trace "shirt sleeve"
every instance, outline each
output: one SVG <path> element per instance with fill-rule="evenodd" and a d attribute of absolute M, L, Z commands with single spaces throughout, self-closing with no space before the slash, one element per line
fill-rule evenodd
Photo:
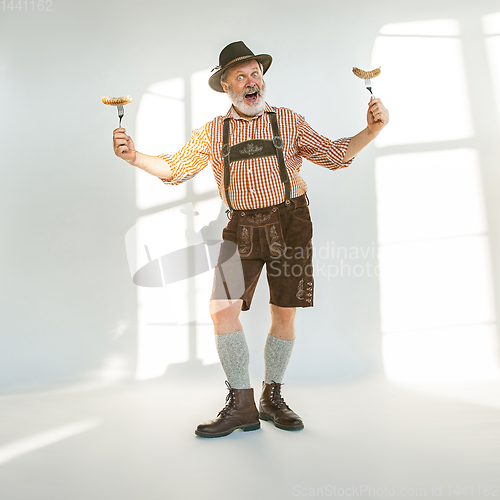
<path fill-rule="evenodd" d="M 332 170 L 350 166 L 355 157 L 346 162 L 342 162 L 351 140 L 350 136 L 333 141 L 319 134 L 307 123 L 303 117 L 299 115 L 298 122 L 298 142 L 299 154 L 306 159 L 314 163 Z"/>
<path fill-rule="evenodd" d="M 173 176 L 170 181 L 160 178 L 163 183 L 169 185 L 177 185 L 190 179 L 202 170 L 208 165 L 210 156 L 210 143 L 207 128 L 209 124 L 193 131 L 191 138 L 179 151 L 172 155 L 156 155 L 160 158 L 167 162 Z"/>

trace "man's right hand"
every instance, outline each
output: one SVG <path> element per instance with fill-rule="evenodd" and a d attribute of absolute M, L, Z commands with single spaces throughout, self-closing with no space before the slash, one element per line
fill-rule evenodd
<path fill-rule="evenodd" d="M 118 128 L 113 131 L 113 148 L 116 155 L 121 158 L 130 163 L 133 163 L 136 159 L 137 154 L 135 148 L 134 144 L 130 136 L 126 135 L 126 130 L 123 128 Z"/>

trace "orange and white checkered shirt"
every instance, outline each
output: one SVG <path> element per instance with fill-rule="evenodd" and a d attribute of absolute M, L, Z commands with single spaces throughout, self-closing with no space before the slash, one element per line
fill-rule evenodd
<path fill-rule="evenodd" d="M 286 108 L 272 107 L 266 103 L 264 111 L 250 120 L 240 117 L 232 106 L 225 117 L 220 116 L 198 129 L 193 131 L 191 139 L 174 155 L 157 155 L 168 163 L 173 175 L 172 181 L 161 179 L 166 185 L 175 185 L 187 181 L 207 166 L 210 161 L 221 198 L 226 205 L 223 177 L 224 167 L 221 151 L 223 140 L 223 119 L 230 116 L 229 146 L 252 139 L 267 139 L 272 140 L 273 136 L 270 120 L 266 112 L 276 111 L 280 134 L 284 142 L 283 149 L 285 163 L 290 180 L 291 198 L 302 196 L 307 190 L 307 185 L 300 174 L 303 158 L 332 170 L 349 166 L 354 158 L 344 163 L 343 159 L 351 138 L 344 138 L 332 141 L 313 130 L 302 116 Z M 279 204 L 285 201 L 285 190 L 280 178 L 278 160 L 276 156 L 233 161 L 230 166 L 231 170 L 229 194 L 232 205 L 235 210 L 246 210 Z"/>

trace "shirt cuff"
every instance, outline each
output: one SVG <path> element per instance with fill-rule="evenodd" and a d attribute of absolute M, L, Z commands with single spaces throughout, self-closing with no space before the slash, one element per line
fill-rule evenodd
<path fill-rule="evenodd" d="M 179 178 L 181 177 L 181 172 L 179 172 L 179 168 L 174 165 L 171 164 L 168 160 L 170 157 L 170 155 L 155 155 L 159 158 L 163 160 L 167 163 L 168 163 L 172 174 L 172 179 L 169 181 L 163 178 L 159 177 L 158 177 L 164 184 L 169 185 L 177 185 L 181 183 L 183 181 Z"/>
<path fill-rule="evenodd" d="M 342 158 L 343 161 L 343 158 L 344 158 L 347 151 L 349 145 L 351 141 L 352 137 L 346 137 L 348 138 L 343 138 L 339 139 L 336 141 L 339 147 L 343 153 Z M 340 164 L 340 168 L 344 168 L 351 165 L 356 156 L 345 162 L 341 161 Z"/>

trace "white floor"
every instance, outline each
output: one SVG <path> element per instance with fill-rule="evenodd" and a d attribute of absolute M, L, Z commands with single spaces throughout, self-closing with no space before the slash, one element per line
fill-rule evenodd
<path fill-rule="evenodd" d="M 440 496 L 444 498 L 494 498 L 500 496 L 500 407 L 493 401 L 500 392 L 500 386 L 489 386 L 490 397 L 484 395 L 471 402 L 455 393 L 434 387 L 433 395 L 425 394 L 425 387 L 417 390 L 395 386 L 382 379 L 368 379 L 339 384 L 309 387 L 284 385 L 283 392 L 288 404 L 304 418 L 305 430 L 296 432 L 281 431 L 266 421 L 258 432 L 237 431 L 225 438 L 205 439 L 195 437 L 194 430 L 198 423 L 213 418 L 223 406 L 226 393 L 223 380 L 211 376 L 195 383 L 191 380 L 174 382 L 166 378 L 100 389 L 49 391 L 0 397 L 0 500 L 53 500 L 281 499 L 307 497 L 357 498 L 407 498 Z M 470 385 L 465 392 L 474 393 Z"/>

